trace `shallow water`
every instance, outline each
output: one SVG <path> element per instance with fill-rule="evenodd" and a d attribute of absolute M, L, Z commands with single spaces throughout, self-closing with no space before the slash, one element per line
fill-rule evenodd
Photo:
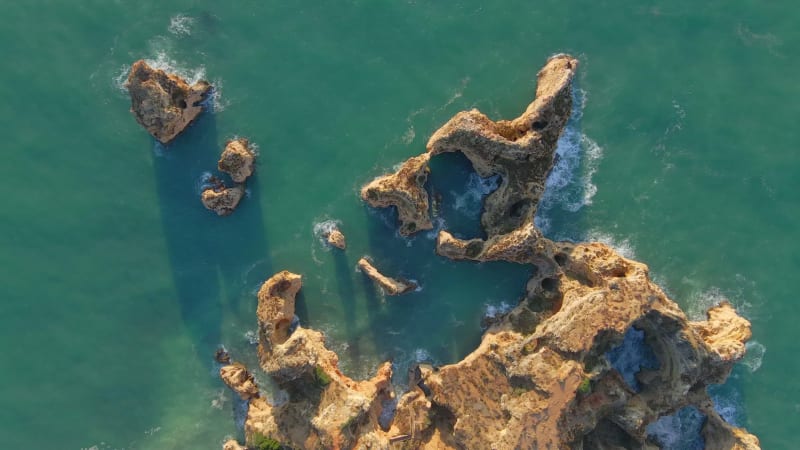
<path fill-rule="evenodd" d="M 793 298 L 800 246 L 795 229 L 800 218 L 796 118 L 800 10 L 787 0 L 765 3 L 752 0 L 602 3 L 585 1 L 420 3 L 242 1 L 233 6 L 209 0 L 150 2 L 37 0 L 4 4 L 0 42 L 6 64 L 0 78 L 0 115 L 6 150 L 0 173 L 8 188 L 0 226 L 1 331 L 7 369 L 0 377 L 0 440 L 4 448 L 212 449 L 235 430 L 233 400 L 216 376 L 212 350 L 220 343 L 245 362 L 254 360 L 255 290 L 273 272 L 286 268 L 305 276 L 298 313 L 304 325 L 326 330 L 348 373 L 365 377 L 386 357 L 402 367 L 420 358 L 442 364 L 460 359 L 480 341 L 480 317 L 489 309 L 515 303 L 531 269 L 511 264 L 453 263 L 434 256 L 432 233 L 403 239 L 396 235 L 393 213 L 366 208 L 356 196 L 360 185 L 423 150 L 429 134 L 456 112 L 475 106 L 494 118 L 514 118 L 533 98 L 535 73 L 552 53 L 569 52 L 581 59 L 576 117 L 562 140 L 562 161 L 570 163 L 538 218 L 551 237 L 604 239 L 649 264 L 654 278 L 694 316 L 721 297 L 730 298 L 752 321 L 757 348 L 719 393 L 720 402 L 768 448 L 793 448 L 800 414 L 799 345 L 791 332 L 798 317 Z M 154 60 L 192 77 L 206 76 L 220 88 L 213 109 L 167 148 L 155 144 L 128 112 L 129 102 L 119 83 L 129 64 L 140 57 Z M 205 172 L 213 171 L 224 141 L 239 134 L 260 145 L 259 165 L 241 207 L 230 217 L 219 219 L 203 209 L 196 194 Z M 353 268 L 361 255 L 370 255 L 384 272 L 418 280 L 423 290 L 400 298 L 384 298 Z M 462 163 L 434 160 L 431 183 L 446 195 L 465 186 L 481 187 Z M 441 211 L 441 219 L 464 235 L 478 232 L 474 196 L 464 198 L 464 207 Z M 347 253 L 327 251 L 314 235 L 315 223 L 338 219 L 348 239 Z"/>

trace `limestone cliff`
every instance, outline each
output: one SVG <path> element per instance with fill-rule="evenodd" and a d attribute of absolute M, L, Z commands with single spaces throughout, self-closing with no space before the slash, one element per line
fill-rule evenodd
<path fill-rule="evenodd" d="M 162 70 L 151 67 L 142 59 L 133 64 L 125 85 L 131 97 L 131 110 L 139 124 L 158 140 L 165 144 L 170 142 L 190 124 L 203 110 L 201 103 L 210 94 L 212 87 L 208 82 L 201 80 L 190 86 L 185 80 L 174 74 L 169 74 Z"/>
<path fill-rule="evenodd" d="M 339 372 L 337 355 L 326 348 L 322 334 L 296 325 L 294 318 L 294 298 L 300 287 L 300 277 L 283 271 L 266 282 L 259 293 L 258 311 L 261 365 L 289 395 L 289 401 L 274 406 L 261 396 L 251 401 L 246 426 L 248 437 L 263 433 L 296 448 L 367 449 L 584 449 L 659 448 L 646 432 L 649 424 L 690 404 L 707 416 L 702 432 L 708 449 L 758 449 L 758 438 L 728 424 L 714 411 L 706 386 L 723 382 L 744 353 L 751 326 L 726 301 L 710 309 L 705 321 L 693 322 L 650 280 L 647 265 L 624 258 L 602 243 L 554 242 L 544 238 L 532 220 L 554 157 L 555 145 L 569 115 L 571 80 L 578 66 L 576 60 L 563 54 L 550 59 L 539 75 L 535 100 L 517 120 L 493 122 L 475 110 L 458 114 L 431 137 L 426 154 L 411 159 L 395 174 L 375 180 L 362 190 L 362 197 L 372 204 L 397 206 L 404 235 L 429 225 L 427 192 L 423 189 L 429 157 L 445 151 L 463 151 L 480 175 L 501 175 L 501 186 L 485 199 L 482 223 L 488 239 L 461 240 L 442 230 L 437 241 L 437 253 L 451 258 L 484 261 L 502 260 L 535 266 L 522 301 L 487 329 L 478 348 L 460 362 L 440 367 L 418 366 L 414 371 L 408 391 L 389 407 L 391 365 L 382 366 L 373 380 L 355 382 Z M 628 352 L 652 353 L 654 361 L 631 372 L 618 365 L 614 355 L 632 341 L 638 346 Z"/>

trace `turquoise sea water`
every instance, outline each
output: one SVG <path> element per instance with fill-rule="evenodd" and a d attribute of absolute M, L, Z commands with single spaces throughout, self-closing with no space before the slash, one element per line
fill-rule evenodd
<path fill-rule="evenodd" d="M 213 449 L 237 431 L 231 395 L 217 378 L 212 351 L 222 343 L 240 360 L 255 360 L 248 332 L 255 330 L 255 290 L 273 272 L 286 268 L 305 276 L 297 311 L 303 324 L 326 331 L 348 374 L 365 377 L 383 359 L 392 358 L 400 368 L 416 360 L 451 363 L 466 355 L 480 340 L 480 318 L 489 310 L 516 302 L 530 270 L 517 265 L 453 263 L 434 256 L 431 237 L 398 238 L 390 212 L 367 209 L 356 196 L 360 185 L 423 150 L 429 134 L 456 112 L 475 106 L 494 118 L 513 118 L 532 100 L 536 72 L 551 53 L 569 52 L 581 59 L 575 117 L 561 143 L 562 158 L 539 218 L 550 237 L 605 240 L 649 265 L 656 280 L 694 317 L 723 296 L 731 299 L 753 323 L 751 354 L 715 394 L 721 410 L 759 436 L 765 449 L 794 449 L 800 406 L 796 287 L 800 248 L 796 230 L 800 218 L 798 132 L 800 9 L 789 0 L 672 1 L 396 2 L 162 1 L 3 1 L 0 47 L 4 62 L 0 78 L 0 121 L 4 149 L 0 177 L 6 184 L 0 223 L 0 332 L 5 370 L 0 373 L 0 448 Z M 144 57 L 189 76 L 205 76 L 220 88 L 214 108 L 169 147 L 160 146 L 134 122 L 121 82 L 131 61 Z M 261 147 L 256 176 L 248 183 L 249 195 L 231 217 L 219 218 L 202 209 L 197 191 L 205 172 L 213 171 L 224 141 L 235 135 L 247 136 Z M 481 184 L 461 158 L 448 154 L 432 162 L 431 186 L 457 206 L 443 209 L 441 219 L 465 236 L 476 232 Z M 382 298 L 353 266 L 366 253 L 387 273 L 418 279 L 423 290 L 401 298 Z M 338 219 L 350 245 L 346 253 L 326 251 L 314 235 L 314 225 Z"/>

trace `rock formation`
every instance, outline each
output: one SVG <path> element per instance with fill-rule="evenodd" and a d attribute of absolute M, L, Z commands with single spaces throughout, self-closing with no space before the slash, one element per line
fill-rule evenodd
<path fill-rule="evenodd" d="M 249 400 L 258 396 L 259 391 L 254 378 L 247 370 L 245 366 L 239 363 L 234 363 L 220 368 L 220 376 L 223 381 L 227 385 L 238 394 L 242 400 Z"/>
<path fill-rule="evenodd" d="M 270 404 L 264 397 L 251 400 L 244 430 L 249 442 L 257 435 L 268 436 L 297 448 L 352 448 L 363 432 L 376 424 L 383 404 L 392 394 L 389 387 L 392 372 L 390 363 L 382 364 L 373 380 L 355 381 L 340 373 L 337 355 L 325 347 L 325 338 L 320 332 L 293 325 L 295 296 L 301 287 L 301 277 L 284 270 L 267 280 L 258 292 L 259 354 L 262 368 L 289 394 L 289 400 L 281 404 Z"/>
<path fill-rule="evenodd" d="M 399 234 L 406 236 L 418 231 L 430 229 L 433 227 L 430 217 L 428 195 L 424 187 L 429 172 L 428 163 L 430 155 L 426 153 L 406 161 L 396 173 L 379 177 L 363 187 L 361 191 L 361 198 L 374 207 L 381 207 L 396 206 L 400 225 Z"/>
<path fill-rule="evenodd" d="M 553 242 L 543 237 L 532 221 L 553 157 L 556 142 L 570 112 L 570 83 L 578 62 L 565 54 L 551 58 L 539 74 L 536 99 L 519 119 L 493 122 L 475 110 L 459 114 L 432 136 L 427 153 L 404 164 L 396 174 L 373 181 L 361 191 L 370 203 L 397 206 L 403 234 L 415 231 L 429 222 L 427 195 L 423 188 L 429 155 L 447 151 L 463 151 L 481 176 L 500 174 L 502 185 L 485 199 L 482 223 L 488 239 L 461 240 L 444 231 L 439 234 L 437 253 L 456 259 L 484 261 L 503 260 L 536 266 L 521 303 L 487 329 L 478 348 L 460 362 L 440 367 L 416 366 L 408 389 L 391 408 L 390 365 L 383 365 L 374 379 L 357 383 L 339 372 L 336 354 L 327 349 L 320 333 L 294 325 L 294 297 L 300 288 L 300 277 L 283 271 L 266 282 L 258 294 L 259 350 L 261 365 L 289 395 L 289 401 L 274 406 L 261 397 L 251 401 L 245 428 L 249 439 L 258 434 L 272 437 L 296 448 L 364 449 L 412 448 L 425 449 L 581 449 L 659 448 L 646 431 L 649 424 L 690 404 L 707 417 L 702 431 L 708 449 L 758 449 L 758 438 L 728 424 L 717 414 L 705 388 L 723 382 L 745 351 L 745 343 L 750 337 L 750 324 L 725 301 L 710 309 L 705 321 L 693 322 L 649 278 L 647 265 L 624 258 L 602 243 Z M 635 372 L 617 365 L 613 356 L 619 350 L 655 355 L 653 364 L 642 364 Z"/>
<path fill-rule="evenodd" d="M 331 227 L 327 228 L 322 231 L 322 239 L 323 237 L 330 246 L 336 247 L 342 250 L 346 250 L 346 239 L 344 235 L 336 225 L 332 225 Z"/>
<path fill-rule="evenodd" d="M 218 163 L 219 170 L 228 173 L 234 182 L 238 183 L 242 183 L 253 173 L 255 160 L 255 155 L 251 148 L 249 140 L 242 138 L 229 141 L 226 145 Z"/>
<path fill-rule="evenodd" d="M 159 69 L 152 68 L 142 59 L 133 64 L 125 85 L 131 95 L 131 110 L 139 124 L 158 140 L 165 144 L 170 142 L 190 124 L 203 110 L 201 103 L 210 94 L 212 87 L 208 82 L 201 80 L 190 86 L 185 80 L 174 74 L 169 74 Z"/>
<path fill-rule="evenodd" d="M 201 201 L 206 208 L 215 212 L 220 216 L 230 215 L 238 205 L 245 193 L 245 189 L 243 185 L 239 184 L 233 187 L 227 187 L 220 184 L 204 190 L 201 195 Z"/>
<path fill-rule="evenodd" d="M 230 439 L 223 444 L 223 450 L 247 450 L 244 446 L 240 445 L 236 440 L 232 439 Z"/>
<path fill-rule="evenodd" d="M 359 269 L 367 276 L 373 280 L 376 284 L 380 286 L 387 295 L 401 295 L 415 290 L 418 286 L 414 282 L 407 280 L 388 277 L 380 273 L 366 258 L 362 257 L 357 264 Z"/>

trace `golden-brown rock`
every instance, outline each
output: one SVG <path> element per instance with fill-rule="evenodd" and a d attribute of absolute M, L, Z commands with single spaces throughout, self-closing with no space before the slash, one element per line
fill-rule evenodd
<path fill-rule="evenodd" d="M 256 385 L 254 377 L 249 373 L 244 365 L 239 363 L 234 363 L 220 368 L 220 376 L 223 382 L 238 394 L 242 400 L 249 400 L 258 396 L 259 392 L 258 386 Z"/>
<path fill-rule="evenodd" d="M 382 176 L 375 179 L 361 189 L 361 198 L 373 207 L 383 207 L 396 206 L 400 225 L 399 234 L 406 236 L 415 232 L 429 229 L 433 227 L 430 217 L 428 195 L 424 187 L 429 172 L 428 163 L 430 155 L 426 153 L 419 156 L 408 159 L 396 173 Z"/>
<path fill-rule="evenodd" d="M 503 260 L 537 266 L 519 305 L 491 325 L 477 349 L 460 362 L 437 368 L 419 366 L 414 372 L 411 389 L 398 399 L 392 422 L 382 428 L 379 420 L 389 390 L 390 367 L 384 366 L 373 381 L 354 382 L 338 371 L 336 354 L 325 348 L 322 334 L 298 327 L 282 344 L 265 344 L 272 334 L 262 332 L 261 363 L 292 395 L 290 401 L 274 407 L 261 398 L 252 401 L 246 425 L 247 432 L 270 435 L 299 448 L 343 448 L 488 449 L 585 449 L 658 448 L 646 432 L 649 423 L 692 404 L 707 417 L 702 433 L 711 449 L 757 450 L 759 440 L 745 431 L 728 425 L 715 411 L 705 388 L 723 382 L 744 352 L 744 343 L 750 336 L 750 324 L 725 301 L 709 311 L 707 321 L 690 322 L 675 302 L 650 280 L 647 265 L 624 258 L 603 243 L 550 242 L 532 222 L 553 157 L 556 142 L 570 112 L 570 83 L 578 62 L 564 54 L 551 59 L 539 75 L 536 99 L 517 120 L 493 122 L 475 110 L 458 114 L 431 138 L 428 154 L 463 150 L 481 176 L 499 174 L 503 179 L 499 189 L 486 198 L 482 224 L 488 239 L 462 240 L 445 231 L 440 232 L 436 251 L 451 258 L 484 261 Z M 399 206 L 402 233 L 412 232 L 427 215 L 427 197 L 418 178 L 423 157 L 405 164 L 397 174 L 377 180 L 361 190 L 364 198 Z M 630 373 L 621 373 L 612 355 L 619 351 L 653 354 L 656 361 Z M 276 304 L 270 311 L 282 311 L 280 291 L 259 299 L 259 324 L 267 324 L 287 313 L 262 314 L 262 301 Z M 282 278 L 278 276 L 264 285 L 274 286 Z M 313 411 L 310 421 L 303 413 Z"/>
<path fill-rule="evenodd" d="M 414 291 L 418 286 L 413 281 L 388 277 L 380 273 L 367 259 L 362 257 L 357 263 L 358 267 L 364 274 L 370 278 L 379 286 L 380 286 L 387 295 L 399 295 Z"/>
<path fill-rule="evenodd" d="M 242 183 L 253 173 L 255 161 L 255 154 L 252 149 L 248 140 L 243 138 L 230 140 L 225 147 L 218 162 L 218 169 L 229 174 L 234 182 L 238 183 Z"/>
<path fill-rule="evenodd" d="M 238 205 L 245 193 L 245 189 L 243 185 L 237 185 L 232 187 L 218 186 L 205 189 L 200 196 L 203 204 L 206 208 L 215 212 L 220 216 L 225 216 L 231 214 Z"/>
<path fill-rule="evenodd" d="M 336 247 L 342 250 L 346 250 L 346 239 L 343 233 L 337 228 L 333 228 L 326 232 L 323 236 L 326 240 L 329 245 Z"/>
<path fill-rule="evenodd" d="M 201 103 L 210 94 L 212 87 L 208 82 L 201 80 L 190 86 L 185 80 L 174 74 L 168 74 L 162 70 L 151 67 L 142 59 L 133 64 L 125 85 L 131 97 L 131 110 L 139 124 L 158 140 L 163 143 L 169 143 L 191 123 L 203 110 Z"/>
<path fill-rule="evenodd" d="M 283 271 L 266 281 L 258 293 L 259 351 L 262 368 L 291 395 L 289 401 L 278 405 L 272 405 L 262 397 L 252 400 L 245 424 L 246 435 L 250 440 L 257 434 L 268 436 L 298 448 L 350 449 L 359 437 L 378 426 L 378 419 L 383 403 L 393 395 L 389 388 L 392 373 L 390 363 L 382 364 L 373 380 L 355 381 L 340 373 L 337 355 L 326 348 L 324 336 L 319 332 L 290 324 L 294 314 L 294 298 L 301 286 L 301 276 Z"/>

